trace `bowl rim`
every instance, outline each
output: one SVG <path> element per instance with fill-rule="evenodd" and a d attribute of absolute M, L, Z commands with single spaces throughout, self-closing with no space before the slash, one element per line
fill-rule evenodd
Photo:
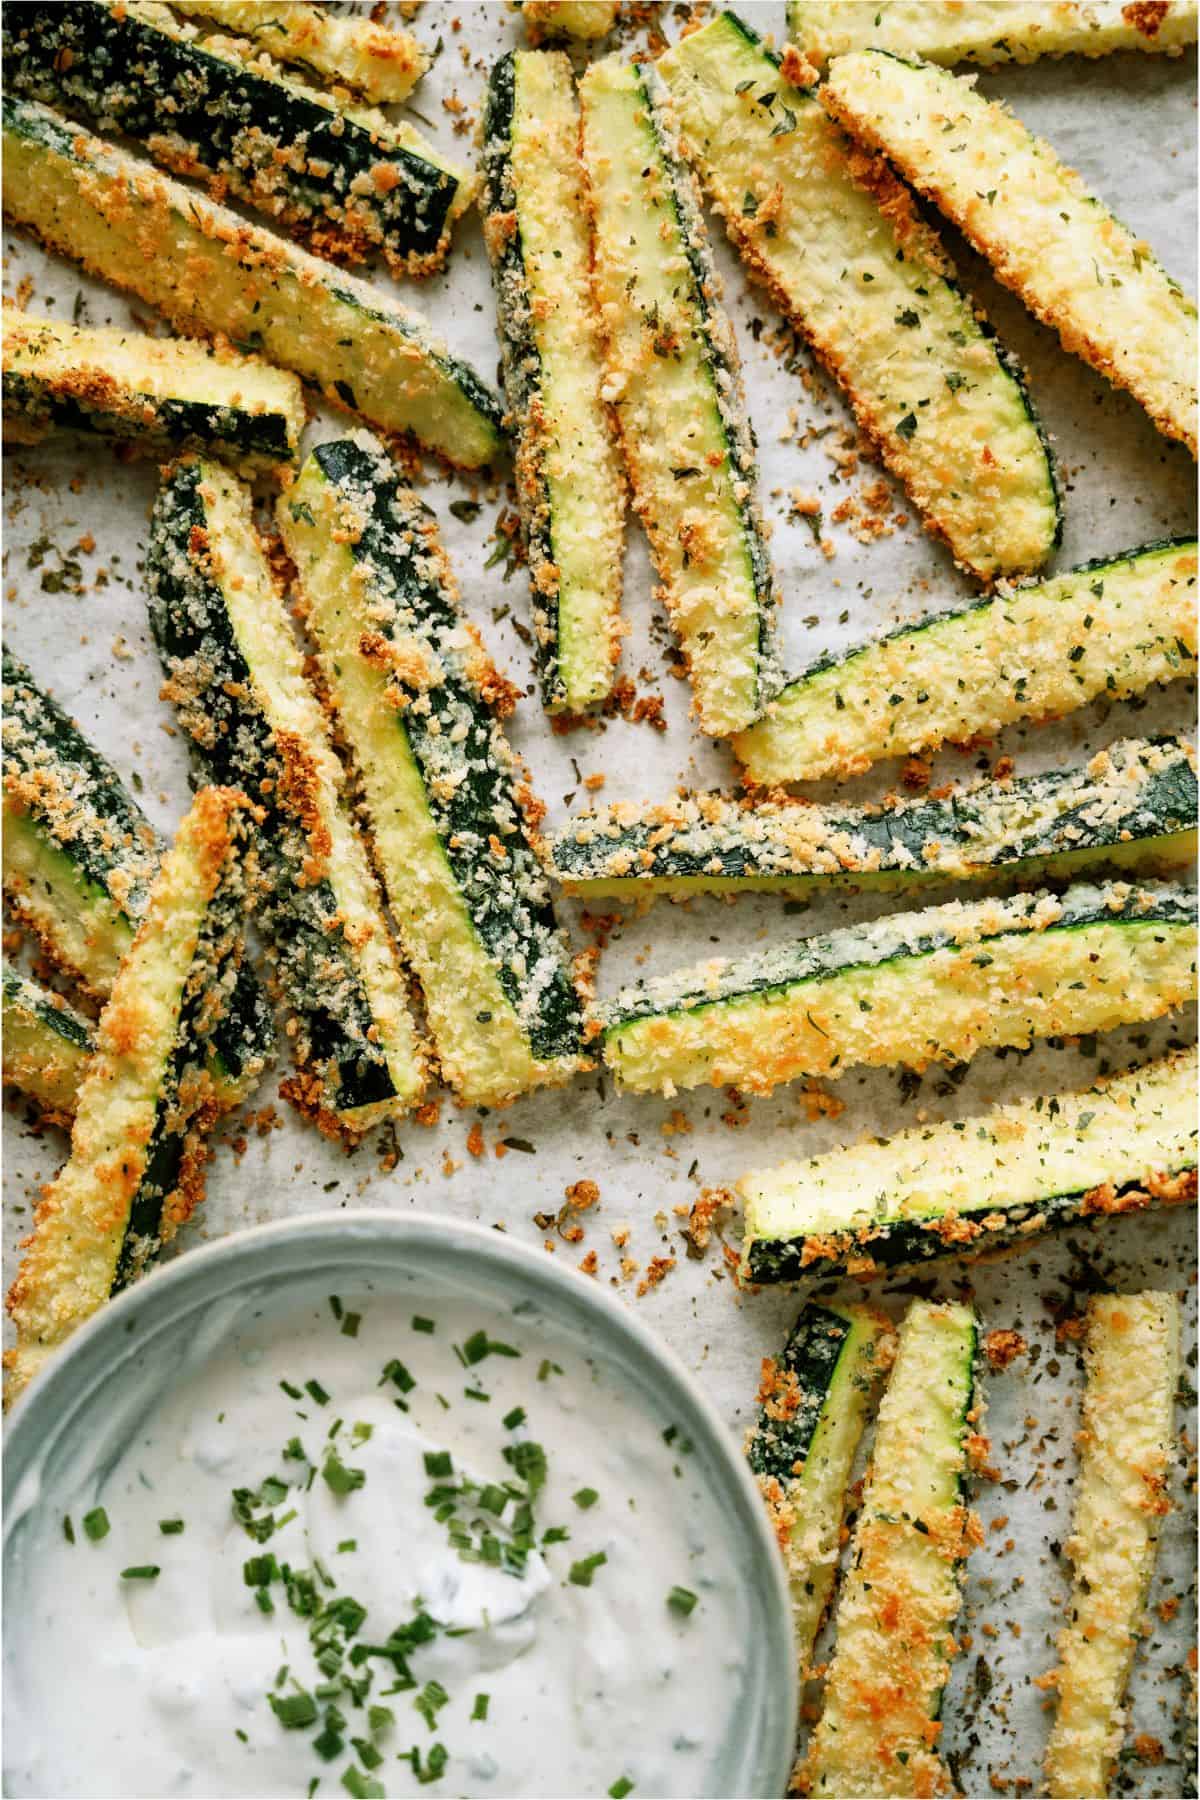
<path fill-rule="evenodd" d="M 84 1394 L 90 1394 L 142 1337 L 133 1337 L 140 1316 L 150 1332 L 166 1324 L 187 1289 L 208 1283 L 226 1266 L 266 1264 L 259 1272 L 269 1276 L 271 1249 L 281 1241 L 326 1241 L 332 1253 L 361 1251 L 378 1237 L 519 1272 L 522 1281 L 558 1300 L 609 1340 L 619 1340 L 666 1381 L 687 1410 L 686 1432 L 697 1436 L 726 1493 L 710 1480 L 718 1504 L 732 1493 L 744 1516 L 725 1521 L 738 1531 L 753 1567 L 766 1642 L 754 1744 L 743 1754 L 743 1773 L 751 1780 L 745 1794 L 781 1794 L 794 1761 L 798 1684 L 787 1573 L 753 1478 L 729 1428 L 678 1353 L 616 1297 L 575 1270 L 482 1223 L 448 1219 L 427 1211 L 396 1212 L 357 1207 L 322 1211 L 258 1224 L 187 1250 L 107 1302 L 37 1374 L 15 1406 L 5 1436 L 3 1463 L 3 1541 L 6 1560 L 10 1537 L 26 1510 L 20 1494 L 43 1454 L 71 1424 L 79 1405 L 77 1375 L 84 1364 Z M 282 1273 L 283 1284 L 302 1273 L 298 1266 Z M 330 1280 L 336 1279 L 336 1261 L 329 1268 Z"/>

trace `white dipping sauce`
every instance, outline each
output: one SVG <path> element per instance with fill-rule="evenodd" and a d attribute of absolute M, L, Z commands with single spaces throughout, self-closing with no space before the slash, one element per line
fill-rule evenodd
<path fill-rule="evenodd" d="M 279 1313 L 243 1308 L 194 1350 L 164 1397 L 140 1416 L 112 1464 L 38 1494 L 7 1603 L 5 1781 L 12 1797 L 306 1796 L 317 1795 L 673 1796 L 703 1794 L 743 1693 L 749 1610 L 716 1505 L 681 1434 L 563 1334 L 472 1298 L 438 1297 L 414 1286 L 411 1298 L 376 1294 Z M 252 1491 L 242 1515 L 276 1523 L 260 1542 L 235 1515 L 234 1489 Z M 398 1653 L 354 1658 L 356 1647 L 381 1647 L 416 1619 Z M 513 1540 L 532 1485 L 533 1548 Z M 108 1534 L 89 1538 L 83 1519 L 102 1506 Z M 472 1362 L 482 1332 L 520 1355 L 493 1350 Z"/>

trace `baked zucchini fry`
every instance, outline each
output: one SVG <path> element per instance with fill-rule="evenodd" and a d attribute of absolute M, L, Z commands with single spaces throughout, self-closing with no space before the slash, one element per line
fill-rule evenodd
<path fill-rule="evenodd" d="M 1101 886 L 1076 883 L 1061 898 L 1044 891 L 998 899 L 955 902 L 793 941 L 734 962 L 721 958 L 626 988 L 600 1010 L 604 1057 L 624 1089 L 668 1094 L 705 1083 L 761 1093 L 800 1077 L 837 1078 L 849 1067 L 901 1064 L 915 1068 L 967 1060 L 983 1047 L 1026 1046 L 1040 1036 L 1098 1031 L 1158 1017 L 1185 1003 L 1194 987 L 1196 932 L 1193 896 L 1181 887 L 1160 882 L 1138 887 L 1116 882 Z"/>
<path fill-rule="evenodd" d="M 16 917 L 36 936 L 51 961 L 74 977 L 93 1000 L 105 1001 L 146 909 L 165 845 L 115 771 L 13 656 L 3 653 L 3 890 Z M 238 1106 L 256 1086 L 276 1045 L 272 1014 L 248 961 L 238 971 L 231 1001 L 213 1031 L 213 1080 L 224 1107 Z"/>
<path fill-rule="evenodd" d="M 612 687 L 620 651 L 625 492 L 610 416 L 600 396 L 605 375 L 590 288 L 590 233 L 583 202 L 578 112 L 570 63 L 563 53 L 513 51 L 499 60 L 491 73 L 484 124 L 484 226 L 497 297 L 507 400 L 516 438 L 515 466 L 531 589 L 541 689 L 546 709 L 579 712 L 605 699 Z"/>
<path fill-rule="evenodd" d="M 442 266 L 452 227 L 472 198 L 473 178 L 445 159 L 408 124 L 393 124 L 377 111 L 337 102 L 280 70 L 264 56 L 251 60 L 220 40 L 203 39 L 153 0 L 77 0 L 70 6 L 31 3 L 10 9 L 2 21 L 6 79 L 12 94 L 68 110 L 105 130 L 117 130 L 142 143 L 158 161 L 181 175 L 206 175 L 215 200 L 229 193 L 306 238 L 320 254 L 354 262 L 380 251 L 396 275 L 425 275 Z"/>
<path fill-rule="evenodd" d="M 783 688 L 766 719 L 738 738 L 734 747 L 748 783 L 765 788 L 832 775 L 843 778 L 861 773 L 878 760 L 992 736 L 1017 720 L 1061 717 L 1102 695 L 1119 700 L 1196 672 L 1197 545 L 1194 539 L 1155 544 L 1090 563 L 1041 582 L 1003 589 L 993 597 L 917 619 L 872 642 L 812 664 Z"/>
<path fill-rule="evenodd" d="M 207 779 L 242 789 L 263 811 L 258 847 L 264 890 L 256 910 L 259 926 L 272 945 L 277 989 L 290 1016 L 287 1036 L 301 1075 L 284 1085 L 286 1096 L 330 1132 L 356 1135 L 416 1104 L 424 1089 L 425 1066 L 369 861 L 342 798 L 343 778 L 321 706 L 304 677 L 303 660 L 253 524 L 249 492 L 219 466 L 194 460 L 175 465 L 157 495 L 146 562 L 151 626 L 168 678 L 166 688 Z"/>
<path fill-rule="evenodd" d="M 1087 1090 L 1014 1103 L 962 1123 L 931 1124 L 748 1174 L 737 1184 L 746 1219 L 741 1274 L 757 1283 L 872 1276 L 946 1256 L 974 1258 L 1092 1218 L 1196 1200 L 1196 1056 L 1195 1049 L 1120 1073 Z"/>
<path fill-rule="evenodd" d="M 1195 862 L 1198 795 L 1193 749 L 1184 739 L 1121 740 L 1080 765 L 1023 777 L 989 778 L 929 798 L 889 799 L 881 806 L 820 805 L 785 797 L 756 801 L 703 792 L 648 808 L 621 803 L 573 819 L 547 842 L 555 875 L 567 893 L 588 899 L 651 900 L 660 894 L 681 900 L 695 893 L 777 892 L 797 896 L 832 887 L 905 891 L 948 879 L 992 882 L 1068 878 L 1106 866 L 1149 875 L 1190 867 Z"/>
<path fill-rule="evenodd" d="M 1197 451 L 1197 357 L 1200 352 L 1195 305 L 1155 259 L 1148 246 L 1125 228 L 1044 141 L 1034 137 L 1007 107 L 980 94 L 970 81 L 929 64 L 909 62 L 885 52 L 863 51 L 835 59 L 819 92 L 828 112 L 868 146 L 884 153 L 904 177 L 939 206 L 1036 317 L 1058 333 L 1064 346 L 1137 399 L 1163 434 Z"/>
<path fill-rule="evenodd" d="M 71 1006 L 61 995 L 6 967 L 3 971 L 3 1080 L 34 1100 L 53 1121 L 66 1122 L 74 1115 L 78 1088 L 96 1045 L 92 1022 Z"/>
<path fill-rule="evenodd" d="M 1197 37 L 1197 0 L 1166 0 L 1166 4 L 1129 5 L 1120 0 L 789 0 L 787 11 L 789 34 L 808 59 L 818 66 L 846 52 L 873 48 L 949 66 L 963 61 L 988 66 L 1076 54 L 1094 58 L 1117 51 L 1136 50 L 1177 55 Z"/>
<path fill-rule="evenodd" d="M 798 1792 L 830 1796 L 933 1796 L 955 1791 L 936 1749 L 942 1698 L 956 1646 L 954 1631 L 966 1558 L 981 1539 L 980 1524 L 965 1502 L 973 1447 L 984 1409 L 977 1376 L 978 1327 L 969 1306 L 914 1301 L 901 1325 L 894 1366 L 880 1406 L 873 1456 L 852 1545 L 850 1564 L 836 1611 L 836 1645 L 828 1674 L 823 1711 L 798 1774 Z"/>
<path fill-rule="evenodd" d="M 172 0 L 176 11 L 193 18 L 214 22 L 264 48 L 274 60 L 297 66 L 326 83 L 349 86 L 376 104 L 403 103 L 430 64 L 425 48 L 408 33 L 377 24 L 370 17 L 344 18 L 302 0 Z"/>
<path fill-rule="evenodd" d="M 1079 1471 L 1072 1534 L 1065 1547 L 1075 1570 L 1069 1623 L 1058 1640 L 1060 1663 L 1055 1676 L 1059 1704 L 1046 1753 L 1047 1791 L 1053 1800 L 1106 1794 L 1125 1730 L 1124 1698 L 1154 1566 L 1162 1520 L 1171 1507 L 1166 1485 L 1177 1453 L 1172 1420 L 1181 1369 L 1179 1305 L 1170 1292 L 1096 1295 L 1088 1305 Z"/>
<path fill-rule="evenodd" d="M 929 530 L 945 541 L 958 564 L 984 580 L 1039 570 L 1060 537 L 1060 515 L 1053 463 L 1020 374 L 955 281 L 953 268 L 937 236 L 917 215 L 909 194 L 882 163 L 847 141 L 824 112 L 794 51 L 781 62 L 730 12 L 677 43 L 657 64 L 673 95 L 683 138 L 748 270 L 843 387 L 861 427 L 907 491 Z"/>
<path fill-rule="evenodd" d="M 804 1307 L 779 1359 L 764 1358 L 757 1419 L 747 1445 L 748 1458 L 765 1501 L 787 1565 L 797 1657 L 801 1682 L 809 1676 L 814 1643 L 827 1609 L 835 1580 L 850 1475 L 875 1387 L 891 1363 L 896 1337 L 888 1316 L 867 1306 L 809 1305 Z"/>
<path fill-rule="evenodd" d="M 525 27 L 531 41 L 536 43 L 548 38 L 568 37 L 581 41 L 595 41 L 607 35 L 615 26 L 618 10 L 617 0 L 517 0 Z"/>
<path fill-rule="evenodd" d="M 614 403 L 636 510 L 648 536 L 663 601 L 688 663 L 698 728 L 713 736 L 729 736 L 757 718 L 780 681 L 774 641 L 776 597 L 756 494 L 757 471 L 735 340 L 725 309 L 693 173 L 683 159 L 666 89 L 652 66 L 608 58 L 589 67 L 581 83 L 582 144 L 593 227 L 593 278 L 609 372 L 604 395 Z"/>
<path fill-rule="evenodd" d="M 565 941 L 554 920 L 548 880 L 533 836 L 534 803 L 498 722 L 514 697 L 459 610 L 457 589 L 428 510 L 406 486 L 380 445 L 364 435 L 322 445 L 309 456 L 295 485 L 278 503 L 279 527 L 296 569 L 299 600 L 318 647 L 324 686 L 356 768 L 377 860 L 406 958 L 421 981 L 432 1038 L 447 1082 L 469 1103 L 496 1104 L 531 1088 L 568 1079 L 582 1064 L 582 1018 Z"/>
<path fill-rule="evenodd" d="M 115 1292 L 135 1278 L 203 1198 L 206 1134 L 220 1111 L 207 1069 L 214 1026 L 228 1003 L 240 958 L 248 885 L 245 858 L 254 823 L 245 797 L 229 789 L 201 789 L 156 874 L 145 915 L 119 969 L 97 1029 L 96 1050 L 80 1085 L 68 1163 L 46 1188 L 7 1303 L 16 1328 L 16 1346 L 6 1354 L 8 1402 L 21 1392 L 46 1359 Z"/>
<path fill-rule="evenodd" d="M 115 439 L 159 457 L 188 449 L 206 449 L 249 477 L 277 474 L 281 465 L 296 462 L 305 415 L 301 386 L 293 375 L 231 351 L 186 340 L 157 339 L 122 329 L 81 329 L 64 321 L 32 318 L 6 305 L 2 314 L 4 427 L 10 443 L 34 444 L 63 429 Z"/>
<path fill-rule="evenodd" d="M 6 96 L 2 100 L 4 210 L 13 221 L 32 230 L 44 243 L 162 312 L 179 329 L 198 336 L 221 337 L 297 372 L 332 404 L 355 411 L 386 433 L 408 433 L 453 464 L 474 468 L 492 461 L 502 446 L 501 402 L 469 367 L 452 356 L 422 317 L 366 283 L 243 218 L 39 105 Z"/>

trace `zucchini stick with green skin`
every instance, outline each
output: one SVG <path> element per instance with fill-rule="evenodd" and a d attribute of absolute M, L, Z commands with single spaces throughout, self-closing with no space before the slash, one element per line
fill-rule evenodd
<path fill-rule="evenodd" d="M 351 820 L 325 714 L 305 678 L 302 657 L 253 523 L 249 492 L 219 466 L 194 460 L 176 465 L 160 489 L 153 516 L 147 559 L 151 627 L 168 676 L 166 691 L 209 779 L 243 789 L 263 811 L 259 857 L 265 891 L 256 911 L 261 931 L 271 942 L 280 996 L 290 1015 L 288 1039 L 300 1073 L 283 1085 L 284 1094 L 332 1135 L 355 1135 L 416 1105 L 425 1087 L 424 1061 L 367 855 Z"/>
<path fill-rule="evenodd" d="M 583 1019 L 566 944 L 553 916 L 548 879 L 534 837 L 535 804 L 498 723 L 515 698 L 459 610 L 457 590 L 428 509 L 406 488 L 380 445 L 364 435 L 319 446 L 277 508 L 281 533 L 297 571 L 297 597 L 317 644 L 324 688 L 355 767 L 377 862 L 407 960 L 421 982 L 431 1034 L 445 1078 L 465 1102 L 495 1104 L 536 1086 L 563 1082 L 583 1065 Z"/>
<path fill-rule="evenodd" d="M 16 1345 L 6 1356 L 8 1402 L 21 1392 L 49 1356 L 113 1293 L 134 1279 L 202 1199 L 207 1132 L 220 1112 L 207 1068 L 214 1028 L 229 1000 L 237 973 L 249 881 L 246 858 L 253 828 L 249 802 L 235 791 L 207 787 L 198 793 L 158 871 L 136 937 L 120 966 L 96 1033 L 96 1050 L 79 1089 L 68 1163 L 44 1192 L 7 1304 L 16 1328 Z"/>
<path fill-rule="evenodd" d="M 944 65 L 966 61 L 981 66 L 1030 63 L 1040 58 L 1077 54 L 1094 57 L 1130 50 L 1177 55 L 1197 38 L 1197 0 L 1167 0 L 1167 4 L 1129 5 L 1120 0 L 868 0 L 789 0 L 787 11 L 789 35 L 808 58 L 818 66 L 839 55 L 862 49 L 879 49 Z"/>
<path fill-rule="evenodd" d="M 823 1710 L 797 1775 L 796 1790 L 816 1796 L 930 1796 L 951 1794 L 953 1784 L 935 1749 L 942 1698 L 956 1646 L 954 1632 L 966 1559 L 983 1534 L 965 1499 L 984 1406 L 977 1382 L 978 1325 L 969 1306 L 915 1301 L 901 1324 L 893 1369 L 881 1403 L 873 1452 L 836 1616 L 836 1645 L 827 1678 Z"/>
<path fill-rule="evenodd" d="M 1040 321 L 1059 333 L 1063 346 L 1138 400 L 1161 432 L 1197 451 L 1197 361 L 1199 350 L 1196 307 L 1139 238 L 1125 228 L 1044 140 L 1035 137 L 1007 107 L 978 93 L 971 81 L 927 63 L 912 63 L 885 52 L 861 51 L 835 59 L 819 92 L 827 111 L 866 145 L 884 154 L 900 173 L 949 217 Z"/>
<path fill-rule="evenodd" d="M 1089 1090 L 1012 1103 L 976 1119 L 914 1127 L 888 1139 L 869 1139 L 815 1157 L 749 1173 L 737 1185 L 746 1219 L 741 1274 L 755 1283 L 852 1277 L 863 1279 L 944 1257 L 971 1258 L 1020 1245 L 1044 1232 L 1141 1209 L 1195 1202 L 1197 1053 L 1194 1049 L 1107 1078 Z"/>
<path fill-rule="evenodd" d="M 768 717 L 735 740 L 735 750 L 749 784 L 766 788 L 833 775 L 842 779 L 861 773 L 879 760 L 993 736 L 1012 722 L 1062 717 L 1102 695 L 1115 700 L 1138 695 L 1155 684 L 1196 675 L 1197 546 L 1194 539 L 1151 545 L 1090 563 L 1043 581 L 1000 590 L 995 597 L 921 618 L 860 647 L 814 663 L 790 681 L 774 702 Z"/>
<path fill-rule="evenodd" d="M 425 49 L 409 33 L 386 27 L 367 17 L 344 18 L 301 0 L 172 0 L 176 10 L 186 16 L 212 22 L 253 41 L 268 52 L 273 59 L 297 66 L 324 81 L 353 88 L 377 105 L 404 102 L 430 63 Z"/>
<path fill-rule="evenodd" d="M 1163 1518 L 1170 1509 L 1168 1479 L 1177 1454 L 1173 1418 L 1180 1373 L 1180 1312 L 1173 1293 L 1149 1292 L 1095 1296 L 1088 1305 L 1084 1354 L 1086 1374 L 1073 1530 L 1065 1548 L 1075 1570 L 1069 1623 L 1058 1639 L 1060 1663 L 1054 1677 L 1059 1703 L 1046 1754 L 1047 1792 L 1055 1800 L 1107 1794 L 1126 1728 L 1125 1692 L 1143 1619 Z"/>
<path fill-rule="evenodd" d="M 874 1390 L 894 1357 L 895 1334 L 888 1316 L 867 1306 L 809 1305 L 802 1311 L 779 1359 L 763 1359 L 758 1416 L 746 1450 L 787 1564 L 800 1679 L 808 1679 L 815 1639 L 827 1609 L 834 1584 L 851 1473 Z"/>
<path fill-rule="evenodd" d="M 6 651 L 3 657 L 3 887 L 6 901 L 56 965 L 73 976 L 92 1000 L 105 1001 L 146 909 L 165 845 L 107 761 L 85 739 L 65 713 L 36 685 L 28 669 Z M 225 1106 L 239 1105 L 255 1088 L 276 1045 L 271 1010 L 247 961 L 239 969 L 232 1001 L 214 1031 L 214 1082 Z"/>
<path fill-rule="evenodd" d="M 453 224 L 472 199 L 473 177 L 447 161 L 412 128 L 361 106 L 343 104 L 286 74 L 264 56 L 250 59 L 222 40 L 203 39 L 154 0 L 77 0 L 71 7 L 30 3 L 4 16 L 5 77 L 12 94 L 58 107 L 141 142 L 157 160 L 180 175 L 207 175 L 215 199 L 229 193 L 307 238 L 318 252 L 354 262 L 381 251 L 395 275 L 426 275 L 444 262 Z"/>
<path fill-rule="evenodd" d="M 72 1007 L 60 994 L 6 967 L 3 972 L 3 1080 L 36 1101 L 46 1116 L 57 1122 L 68 1122 L 75 1110 L 77 1092 L 96 1045 L 92 1022 Z"/>
<path fill-rule="evenodd" d="M 141 333 L 116 329 L 82 329 L 64 321 L 31 318 L 6 304 L 2 313 L 4 427 L 11 443 L 34 444 L 61 430 L 115 439 L 157 457 L 190 449 L 206 449 L 249 477 L 274 474 L 297 459 L 305 415 L 302 389 L 296 376 L 229 350 L 186 340 L 155 339 Z"/>
<path fill-rule="evenodd" d="M 985 581 L 1039 570 L 1060 538 L 1060 514 L 1053 462 L 1019 372 L 961 289 L 945 249 L 884 163 L 847 140 L 825 115 L 812 85 L 813 72 L 793 50 L 780 61 L 738 17 L 726 12 L 676 44 L 657 64 L 671 92 L 685 143 L 747 269 L 844 389 L 859 423 L 892 473 L 903 483 L 928 530 L 945 541 L 957 563 Z"/>
<path fill-rule="evenodd" d="M 210 338 L 223 337 L 297 373 L 333 405 L 358 413 L 385 433 L 407 433 L 452 464 L 473 468 L 492 462 L 502 447 L 502 409 L 498 397 L 433 334 L 424 318 L 362 281 L 230 211 L 40 105 L 5 95 L 3 101 L 3 210 L 12 221 L 33 231 L 43 243 L 160 311 L 182 332 Z"/>
<path fill-rule="evenodd" d="M 1196 928 L 1193 898 L 1185 889 L 1161 882 L 1138 887 L 1116 882 L 1101 886 L 1076 883 L 1060 898 L 1046 892 L 942 905 L 794 941 L 734 962 L 721 958 L 626 988 L 599 1011 L 604 1058 L 624 1089 L 667 1094 L 706 1083 L 760 1094 L 796 1078 L 836 1078 L 853 1065 L 924 1067 L 967 1060 L 984 1047 L 1026 1046 L 1039 1036 L 1092 1032 L 1159 1017 L 1191 998 L 1195 977 Z"/>
<path fill-rule="evenodd" d="M 774 642 L 776 598 L 756 492 L 757 472 L 738 359 L 692 171 L 683 158 L 667 91 L 652 65 L 628 65 L 612 56 L 590 66 L 581 83 L 582 143 L 593 229 L 593 283 L 608 364 L 604 396 L 615 408 L 636 511 L 647 533 L 663 600 L 689 667 L 697 724 L 707 734 L 727 737 L 758 718 L 780 679 Z"/>
<path fill-rule="evenodd" d="M 612 687 L 620 651 L 625 492 L 609 411 L 602 400 L 603 366 L 589 279 L 590 235 L 583 201 L 578 112 L 569 60 L 563 54 L 514 51 L 497 61 L 491 75 L 484 123 L 485 231 L 497 297 L 508 403 L 516 438 L 515 467 L 530 579 L 543 700 L 548 710 L 581 711 L 605 699 Z"/>
<path fill-rule="evenodd" d="M 1193 748 L 1177 739 L 1119 741 L 1081 765 L 1025 777 L 988 778 L 934 797 L 886 800 L 882 806 L 817 805 L 795 798 L 739 799 L 716 793 L 690 795 L 650 808 L 617 803 L 602 811 L 578 816 L 548 840 L 554 871 L 565 891 L 575 896 L 648 902 L 660 894 L 681 900 L 695 893 L 776 892 L 800 896 L 834 886 L 873 890 L 907 890 L 944 880 L 997 881 L 1068 878 L 1105 865 L 1151 875 L 1188 867 L 1195 861 L 1198 796 Z"/>

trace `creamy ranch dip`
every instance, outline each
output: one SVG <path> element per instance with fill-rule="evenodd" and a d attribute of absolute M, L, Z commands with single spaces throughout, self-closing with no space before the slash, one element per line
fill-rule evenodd
<path fill-rule="evenodd" d="M 413 1284 L 412 1294 L 345 1292 L 283 1313 L 245 1304 L 209 1320 L 161 1398 L 141 1409 L 134 1395 L 120 1442 L 84 1456 L 76 1476 L 29 1495 L 7 1600 L 5 1792 L 14 1797 L 453 1795 L 698 1795 L 709 1791 L 718 1748 L 742 1702 L 749 1615 L 738 1560 L 684 1433 L 583 1345 L 525 1311 Z"/>

